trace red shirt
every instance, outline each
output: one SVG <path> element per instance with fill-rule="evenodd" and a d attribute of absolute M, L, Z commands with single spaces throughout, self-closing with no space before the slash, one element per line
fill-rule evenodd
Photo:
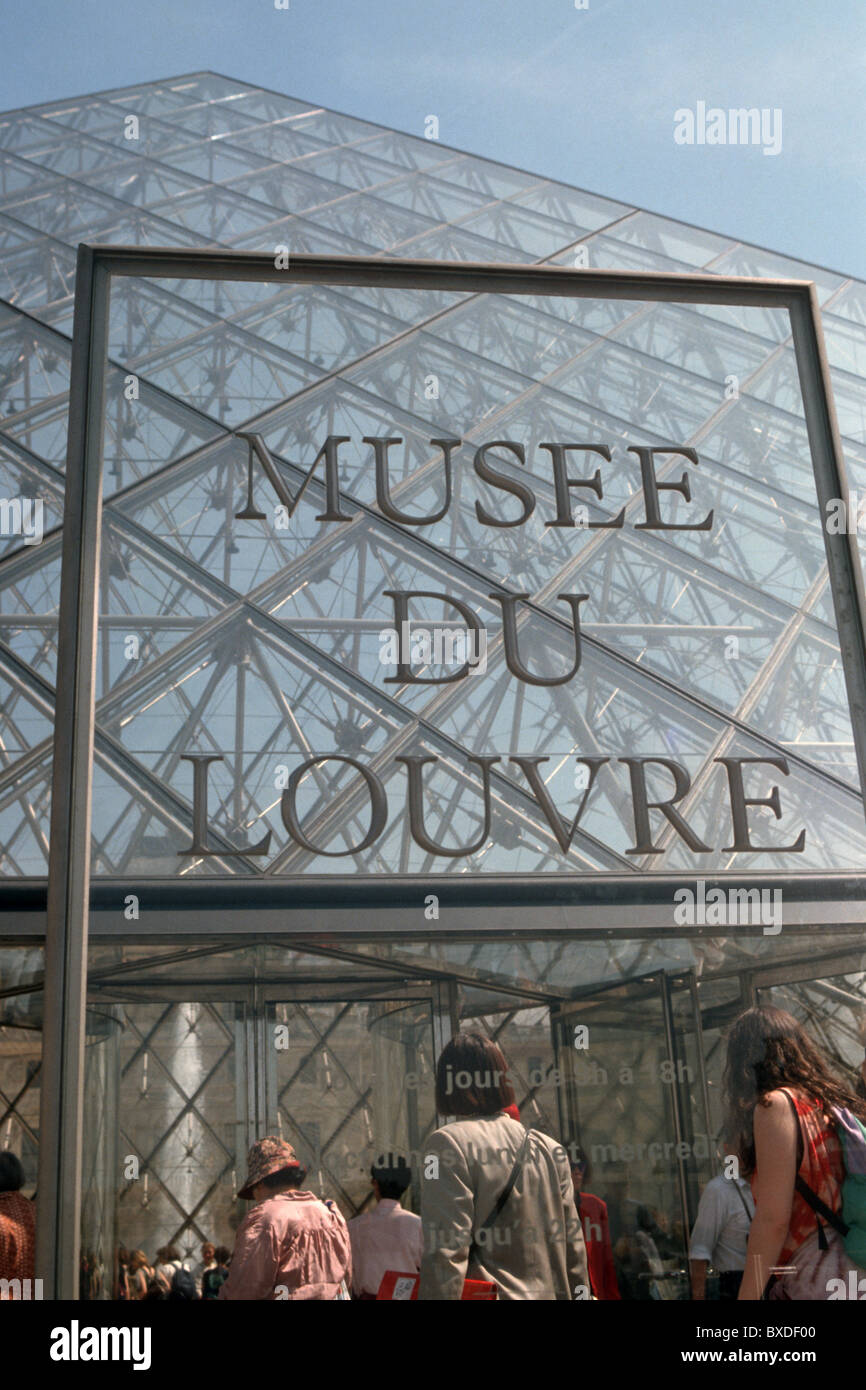
<path fill-rule="evenodd" d="M 35 1279 L 35 1216 L 33 1203 L 18 1191 L 0 1192 L 0 1279 L 17 1280 Z"/>
<path fill-rule="evenodd" d="M 599 1300 L 607 1301 L 620 1300 L 615 1271 L 609 1230 L 607 1206 L 603 1200 L 593 1194 L 582 1192 L 575 1195 L 580 1219 L 586 1245 L 589 1273 L 592 1291 Z"/>
<path fill-rule="evenodd" d="M 844 1168 L 841 1144 L 830 1118 L 824 1111 L 822 1101 L 797 1095 L 790 1087 L 781 1088 L 793 1103 L 797 1113 L 804 1154 L 797 1173 L 831 1210 L 839 1213 L 842 1207 L 841 1186 L 844 1179 Z M 792 1255 L 816 1230 L 816 1214 L 803 1197 L 795 1190 L 793 1198 L 789 1228 L 783 1248 L 778 1258 L 778 1265 L 788 1264 Z M 756 1172 L 751 1179 L 754 1192 L 757 1176 Z"/>

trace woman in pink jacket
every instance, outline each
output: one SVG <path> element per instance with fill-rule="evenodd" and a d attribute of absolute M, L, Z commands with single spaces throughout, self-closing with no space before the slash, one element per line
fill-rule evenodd
<path fill-rule="evenodd" d="M 334 1204 L 325 1202 L 302 1187 L 306 1174 L 290 1145 L 276 1136 L 268 1136 L 251 1147 L 246 1181 L 237 1196 L 252 1199 L 257 1203 L 239 1226 L 228 1276 L 217 1297 L 228 1300 L 335 1300 L 340 1294 L 343 1281 L 348 1285 L 351 1278 L 351 1250 L 347 1224 Z"/>

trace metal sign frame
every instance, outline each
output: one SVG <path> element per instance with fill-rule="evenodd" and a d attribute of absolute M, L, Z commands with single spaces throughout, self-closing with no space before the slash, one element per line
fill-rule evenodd
<path fill-rule="evenodd" d="M 846 498 L 848 488 L 814 283 L 800 280 L 444 262 L 340 256 L 297 255 L 281 270 L 269 253 L 82 245 L 78 249 L 63 536 L 49 866 L 45 928 L 46 952 L 37 1264 L 48 1297 L 77 1297 L 88 930 L 90 906 L 90 844 L 98 594 L 102 510 L 103 436 L 110 286 L 115 277 L 228 280 L 297 284 L 304 283 L 763 307 L 787 310 L 790 319 L 821 515 L 833 498 Z M 823 529 L 861 786 L 866 788 L 866 602 L 855 537 L 844 532 L 831 536 Z M 521 888 L 543 902 L 547 894 L 536 875 L 490 884 L 490 902 L 483 879 L 469 889 L 480 927 L 508 891 Z M 381 877 L 372 886 L 378 908 L 397 905 L 407 890 L 406 880 Z M 850 874 L 839 902 L 841 920 L 850 920 L 852 899 L 863 902 L 865 880 Z M 836 899 L 836 876 L 803 876 L 811 898 Z M 572 905 L 588 886 L 574 876 L 566 884 L 565 897 Z M 321 892 L 339 903 L 340 881 L 321 883 Z M 182 887 L 193 896 L 201 886 L 191 881 Z M 467 891 L 465 875 L 453 892 Z M 474 929 L 470 912 L 464 930 Z"/>

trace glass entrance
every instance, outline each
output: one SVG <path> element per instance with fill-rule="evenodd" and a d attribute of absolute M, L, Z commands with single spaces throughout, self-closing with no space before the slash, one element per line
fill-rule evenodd
<path fill-rule="evenodd" d="M 336 1201 L 348 1220 L 372 1201 L 369 1168 L 381 1153 L 410 1156 L 416 1171 L 425 1138 L 435 1126 L 434 1056 L 445 1030 L 438 982 L 356 977 L 351 983 L 328 963 L 330 982 L 319 959 L 285 951 L 295 982 L 221 983 L 202 972 L 184 981 L 156 964 L 146 979 L 92 971 L 90 1016 L 95 1020 L 87 1051 L 86 1092 L 87 1134 L 82 1232 L 81 1294 L 88 1299 L 113 1296 L 117 1246 L 143 1251 L 153 1262 L 159 1249 L 171 1245 L 195 1267 L 203 1241 L 230 1247 L 248 1204 L 238 1198 L 250 1145 L 265 1134 L 276 1132 L 291 1143 L 308 1172 L 307 1186 Z M 239 973 L 236 953 L 226 952 L 212 973 Z M 417 1190 L 405 1200 L 417 1208 Z"/>
<path fill-rule="evenodd" d="M 862 952 L 858 958 L 850 958 L 843 964 L 849 967 L 816 979 L 807 978 L 804 969 L 779 972 L 776 983 L 756 986 L 756 1000 L 760 1005 L 769 1004 L 781 1008 L 794 1015 L 837 1066 L 852 1087 L 866 1086 L 866 1063 L 863 1058 L 866 1047 L 866 972 Z"/>
<path fill-rule="evenodd" d="M 631 1300 L 688 1298 L 688 1237 L 696 1212 L 700 1188 L 714 1172 L 715 1144 L 711 1134 L 695 982 L 691 971 L 674 975 L 660 971 L 556 1008 L 551 1015 L 560 1085 L 561 1126 L 565 1142 L 579 1145 L 589 1162 L 583 1188 L 606 1201 L 620 1296 Z"/>

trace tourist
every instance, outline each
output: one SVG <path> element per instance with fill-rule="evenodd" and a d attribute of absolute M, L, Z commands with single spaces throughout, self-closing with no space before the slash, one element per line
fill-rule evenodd
<path fill-rule="evenodd" d="M 201 1259 L 194 1271 L 195 1281 L 199 1296 L 203 1296 L 202 1282 L 205 1273 L 215 1268 L 216 1264 L 215 1254 L 216 1248 L 212 1242 L 204 1242 L 201 1246 Z"/>
<path fill-rule="evenodd" d="M 747 1243 L 755 1208 L 750 1186 L 747 1180 L 738 1173 L 731 1176 L 718 1174 L 707 1183 L 700 1198 L 696 1220 L 691 1235 L 689 1250 L 692 1296 L 697 1301 L 705 1300 L 707 1268 L 711 1265 L 719 1277 L 719 1300 L 730 1301 L 737 1299 L 745 1267 Z M 724 1151 L 728 1160 L 735 1157 L 727 1144 Z"/>
<path fill-rule="evenodd" d="M 215 1250 L 214 1264 L 204 1272 L 202 1279 L 202 1298 L 206 1300 L 217 1300 L 219 1290 L 228 1277 L 231 1252 L 226 1246 L 217 1246 Z"/>
<path fill-rule="evenodd" d="M 569 1300 L 589 1297 L 585 1245 L 576 1210 L 566 1149 L 538 1130 L 527 1130 L 502 1110 L 516 1101 L 502 1052 L 487 1036 L 465 1032 L 456 1036 L 444 1049 L 437 1065 L 436 1090 L 437 1112 L 457 1118 L 437 1130 L 425 1144 L 421 1183 L 421 1210 L 424 1232 L 419 1298 L 423 1300 L 461 1300 L 466 1278 L 494 1283 L 500 1300 Z"/>
<path fill-rule="evenodd" d="M 618 1289 L 610 1235 L 607 1204 L 600 1198 L 584 1189 L 590 1178 L 590 1161 L 581 1147 L 570 1148 L 571 1158 L 571 1171 L 575 1202 L 585 1241 L 590 1282 L 593 1296 L 600 1301 L 620 1301 L 620 1294 Z"/>
<path fill-rule="evenodd" d="M 843 1153 L 831 1107 L 846 1108 L 861 1120 L 866 1120 L 866 1103 L 834 1075 L 832 1068 L 797 1020 L 783 1010 L 768 1006 L 749 1009 L 733 1023 L 728 1038 L 724 1085 L 728 1109 L 728 1129 L 744 1176 L 750 1178 L 756 1205 L 747 1247 L 745 1271 L 739 1294 L 740 1301 L 761 1299 L 765 1293 L 772 1299 L 827 1300 L 832 1279 L 843 1278 L 856 1269 L 831 1222 L 820 1218 L 794 1182 L 799 1178 L 831 1214 L 841 1213 L 841 1185 L 844 1178 Z"/>
<path fill-rule="evenodd" d="M 332 1300 L 347 1296 L 347 1287 L 351 1279 L 351 1247 L 346 1221 L 333 1203 L 326 1203 L 302 1187 L 306 1174 L 289 1143 L 270 1135 L 252 1146 L 248 1159 L 248 1175 L 237 1196 L 252 1199 L 258 1204 L 248 1213 L 238 1229 L 228 1277 L 219 1290 L 218 1298 L 231 1300 Z"/>
<path fill-rule="evenodd" d="M 375 1299 L 383 1277 L 387 1271 L 412 1274 L 419 1271 L 423 1249 L 423 1238 L 420 1217 L 402 1208 L 400 1200 L 410 1184 L 411 1172 L 405 1160 L 389 1155 L 390 1163 L 381 1162 L 370 1167 L 375 1204 L 372 1210 L 363 1212 L 348 1223 L 352 1252 L 352 1286 L 354 1297 L 361 1300 Z"/>
<path fill-rule="evenodd" d="M 145 1299 L 155 1277 L 155 1273 L 143 1251 L 137 1248 L 130 1254 L 128 1269 L 129 1300 L 138 1301 Z"/>

